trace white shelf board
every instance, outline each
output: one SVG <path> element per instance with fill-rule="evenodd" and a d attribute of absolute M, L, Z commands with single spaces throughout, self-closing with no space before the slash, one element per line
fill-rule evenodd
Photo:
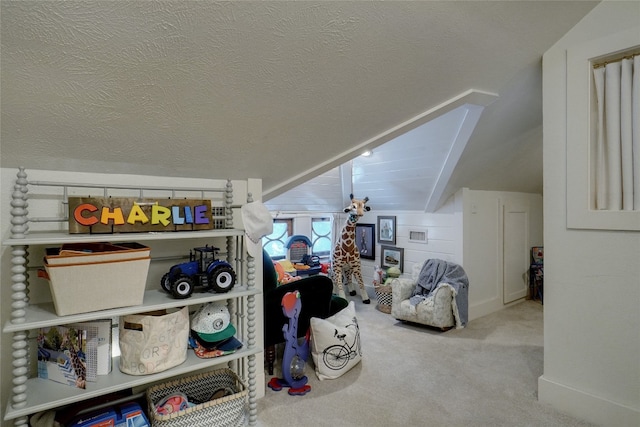
<path fill-rule="evenodd" d="M 21 408 L 12 408 L 9 401 L 3 420 L 9 420 L 28 415 L 38 412 L 55 408 L 122 390 L 139 386 L 145 386 L 152 382 L 164 380 L 177 376 L 181 376 L 200 369 L 209 368 L 258 353 L 262 351 L 259 347 L 241 349 L 230 355 L 207 359 L 198 358 L 192 350 L 188 350 L 187 360 L 180 365 L 163 372 L 149 375 L 136 376 L 125 374 L 119 371 L 119 357 L 113 359 L 113 370 L 109 375 L 99 376 L 97 382 L 88 382 L 85 390 L 39 378 L 29 379 L 26 383 L 26 404 Z"/>
<path fill-rule="evenodd" d="M 101 242 L 124 242 L 145 241 L 172 240 L 237 236 L 244 236 L 244 230 L 238 229 L 216 229 L 212 230 L 152 232 L 144 233 L 83 234 L 71 234 L 63 232 L 37 232 L 26 234 L 24 238 L 12 238 L 3 240 L 2 245 L 7 246 L 38 245 L 58 245 L 66 243 Z"/>
<path fill-rule="evenodd" d="M 13 323 L 8 320 L 3 329 L 3 333 L 16 332 L 54 326 L 139 313 L 144 312 L 211 302 L 259 294 L 261 290 L 235 285 L 228 293 L 194 292 L 188 299 L 176 299 L 161 289 L 154 289 L 145 291 L 142 305 L 138 305 L 64 316 L 57 316 L 53 302 L 29 305 L 26 309 L 25 322 L 21 323 Z"/>

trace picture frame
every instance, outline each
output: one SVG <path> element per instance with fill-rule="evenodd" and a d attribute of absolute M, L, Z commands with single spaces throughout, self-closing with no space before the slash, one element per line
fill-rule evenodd
<path fill-rule="evenodd" d="M 387 269 L 391 267 L 398 267 L 402 273 L 403 269 L 404 257 L 404 249 L 392 246 L 381 245 L 381 265 L 383 269 Z"/>
<path fill-rule="evenodd" d="M 377 216 L 378 234 L 378 243 L 383 244 L 396 245 L 396 216 Z"/>
<path fill-rule="evenodd" d="M 359 252 L 361 258 L 375 260 L 375 224 L 356 224 L 356 228 L 355 235 L 356 237 L 355 242 Z"/>

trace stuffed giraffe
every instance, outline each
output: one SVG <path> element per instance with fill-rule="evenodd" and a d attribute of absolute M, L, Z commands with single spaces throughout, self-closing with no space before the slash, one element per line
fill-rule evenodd
<path fill-rule="evenodd" d="M 355 230 L 357 221 L 363 216 L 365 211 L 369 211 L 370 207 L 366 206 L 368 196 L 361 200 L 355 199 L 352 193 L 350 196 L 351 202 L 350 206 L 344 209 L 344 213 L 349 213 L 348 217 L 334 248 L 332 255 L 333 281 L 338 291 L 338 295 L 343 298 L 347 298 L 343 286 L 343 272 L 347 271 L 347 283 L 349 283 L 353 274 L 359 285 L 361 297 L 364 304 L 369 304 L 370 300 L 365 287 L 361 271 L 360 254 L 355 242 L 356 242 Z M 355 296 L 355 290 L 350 294 Z"/>

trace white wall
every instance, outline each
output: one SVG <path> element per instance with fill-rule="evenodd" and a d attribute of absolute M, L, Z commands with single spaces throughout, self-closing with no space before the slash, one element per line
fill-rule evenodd
<path fill-rule="evenodd" d="M 376 233 L 378 233 L 377 216 L 396 216 L 396 242 L 395 246 L 404 249 L 403 276 L 410 275 L 414 263 L 420 263 L 429 258 L 438 258 L 455 262 L 459 262 L 462 255 L 461 246 L 462 227 L 461 206 L 457 207 L 455 198 L 451 198 L 441 209 L 434 213 L 427 213 L 416 211 L 369 211 L 360 219 L 359 223 L 376 224 Z M 373 286 L 374 267 L 381 264 L 381 247 L 376 238 L 376 260 L 361 259 L 363 275 L 369 296 L 375 299 L 375 294 Z M 427 244 L 409 242 L 409 231 L 416 227 L 427 228 Z"/>
<path fill-rule="evenodd" d="M 528 206 L 529 214 L 528 247 L 543 246 L 542 201 L 542 196 L 538 194 L 494 191 L 478 191 L 462 189 L 464 226 L 463 255 L 462 264 L 470 279 L 469 294 L 469 318 L 473 319 L 496 311 L 505 307 L 503 303 L 502 254 L 503 243 L 502 222 L 503 205 L 516 203 Z"/>
<path fill-rule="evenodd" d="M 462 188 L 437 213 L 427 213 L 415 211 L 370 211 L 358 222 L 377 224 L 377 216 L 396 216 L 397 233 L 396 238 L 396 246 L 404 249 L 404 263 L 403 276 L 408 277 L 414 264 L 421 263 L 430 258 L 438 258 L 458 263 L 463 266 L 469 278 L 469 321 L 504 308 L 502 284 L 500 272 L 501 249 L 500 215 L 502 207 L 505 203 L 517 201 L 528 203 L 530 211 L 529 246 L 543 246 L 542 213 L 542 196 L 538 194 L 490 191 L 477 191 Z M 376 243 L 376 261 L 362 259 L 361 263 L 365 282 L 369 295 L 375 299 L 372 283 L 375 264 L 380 266 L 380 245 Z M 428 239 L 426 244 L 409 242 L 409 231 L 414 227 L 423 227 L 427 229 Z"/>
<path fill-rule="evenodd" d="M 566 98 L 566 81 L 584 75 L 567 75 L 566 51 L 626 29 L 636 27 L 640 46 L 640 2 L 606 2 L 600 4 L 543 56 L 544 161 L 545 287 L 544 322 L 544 373 L 539 380 L 538 399 L 566 413 L 603 426 L 639 426 L 640 420 L 640 232 L 567 229 L 566 191 L 567 173 L 575 172 L 566 168 L 567 115 L 582 106 Z"/>

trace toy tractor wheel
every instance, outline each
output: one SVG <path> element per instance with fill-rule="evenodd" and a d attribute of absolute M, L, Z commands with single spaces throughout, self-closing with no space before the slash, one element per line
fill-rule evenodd
<path fill-rule="evenodd" d="M 170 273 L 165 273 L 167 274 L 164 274 L 160 282 L 162 288 L 165 292 L 169 293 L 173 292 L 171 290 Z"/>
<path fill-rule="evenodd" d="M 171 292 L 174 298 L 179 299 L 184 299 L 189 297 L 192 293 L 194 289 L 194 285 L 193 281 L 190 277 L 185 275 L 180 275 L 174 282 L 171 286 Z"/>
<path fill-rule="evenodd" d="M 221 293 L 225 293 L 231 290 L 235 284 L 236 278 L 235 273 L 231 267 L 225 266 L 220 266 L 212 271 L 209 275 L 207 280 L 210 287 L 216 292 Z"/>

